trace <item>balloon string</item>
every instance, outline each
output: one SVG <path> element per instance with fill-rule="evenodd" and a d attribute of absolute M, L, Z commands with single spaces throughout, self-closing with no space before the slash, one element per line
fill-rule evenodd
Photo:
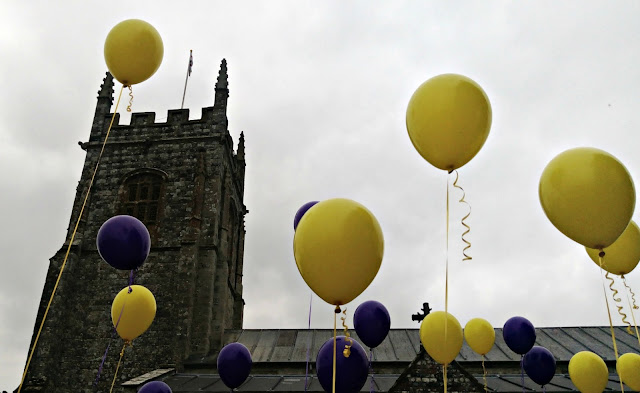
<path fill-rule="evenodd" d="M 453 187 L 457 188 L 462 191 L 462 196 L 458 202 L 463 203 L 469 207 L 469 213 L 462 218 L 461 223 L 466 229 L 461 236 L 462 241 L 467 244 L 464 248 L 462 253 L 463 257 L 462 261 L 471 260 L 473 258 L 466 254 L 466 251 L 471 248 L 471 243 L 465 239 L 465 235 L 467 235 L 470 231 L 470 226 L 464 221 L 470 217 L 471 211 L 471 207 L 469 203 L 465 199 L 466 194 L 463 188 L 457 184 L 459 177 L 458 171 L 454 170 L 456 177 L 453 183 Z"/>
<path fill-rule="evenodd" d="M 635 294 L 632 290 L 630 286 L 628 286 L 626 282 L 626 279 L 623 274 L 622 278 L 625 286 L 631 294 L 632 295 L 633 309 L 637 309 L 639 308 L 636 303 Z"/>
<path fill-rule="evenodd" d="M 121 310 L 115 325 L 114 325 L 110 341 L 101 360 L 101 361 L 96 378 L 94 381 L 94 388 L 98 384 L 108 352 L 110 348 L 111 343 L 117 334 L 117 328 L 121 319 L 127 300 L 126 296 L 121 309 Z M 128 293 L 131 293 L 131 287 Z"/>
<path fill-rule="evenodd" d="M 444 393 L 447 393 L 447 364 L 443 364 L 443 377 Z"/>
<path fill-rule="evenodd" d="M 450 214 L 449 209 L 449 176 L 447 176 L 446 199 L 446 252 L 445 275 L 445 311 L 444 334 L 444 345 L 447 346 L 448 319 L 448 262 L 449 240 L 449 218 Z M 447 393 L 447 375 L 446 364 L 444 364 L 443 367 L 444 393 Z"/>
<path fill-rule="evenodd" d="M 620 303 L 622 300 L 618 294 L 618 290 L 613 287 L 615 281 L 613 277 L 610 277 L 608 270 L 605 276 L 610 282 L 609 287 L 612 293 L 612 298 L 616 303 Z M 630 334 L 632 334 L 631 323 L 627 319 L 627 315 L 623 311 L 623 306 L 619 305 L 616 305 L 618 313 L 622 318 L 623 323 L 627 325 L 626 331 Z"/>
<path fill-rule="evenodd" d="M 369 365 L 369 370 L 371 375 L 370 392 L 370 393 L 374 393 L 374 380 L 373 365 L 372 360 L 373 362 L 373 350 L 374 349 L 370 348 Z"/>
<path fill-rule="evenodd" d="M 348 358 L 349 357 L 351 353 L 350 349 L 353 343 L 353 339 L 350 336 L 348 329 L 348 327 L 345 322 L 346 320 L 346 315 L 347 309 L 345 308 L 343 312 L 344 316 L 342 317 L 341 318 L 343 329 L 344 327 L 345 339 L 346 343 L 343 352 L 344 357 Z"/>
<path fill-rule="evenodd" d="M 129 86 L 127 86 L 129 91 L 128 94 L 130 98 L 129 97 L 129 102 L 127 108 L 126 107 L 127 112 L 131 112 L 132 111 L 131 107 L 132 107 L 134 97 L 132 92 L 132 88 L 130 84 Z"/>
<path fill-rule="evenodd" d="M 130 272 L 129 282 L 129 286 L 128 293 L 131 293 L 132 291 L 132 285 L 134 285 L 135 271 L 137 269 L 132 269 Z"/>
<path fill-rule="evenodd" d="M 307 392 L 308 386 L 309 364 L 312 339 L 311 334 L 310 335 L 309 333 L 309 338 L 307 348 L 306 368 L 305 381 L 305 392 Z M 313 291 L 312 293 L 311 291 L 310 296 L 309 314 L 308 319 L 308 332 L 310 333 L 311 316 L 312 308 Z"/>
<path fill-rule="evenodd" d="M 485 366 L 485 357 L 486 356 L 482 355 L 482 362 L 483 374 L 484 388 L 485 392 L 488 392 L 487 375 L 486 369 Z"/>
<path fill-rule="evenodd" d="M 120 91 L 112 118 L 106 133 L 102 148 L 100 152 L 81 208 L 73 231 L 58 275 L 52 292 L 46 308 L 28 358 L 17 393 L 20 393 L 36 347 L 45 322 L 52 303 L 68 258 L 70 251 L 72 245 L 84 211 L 100 162 L 102 156 L 115 118 L 122 93 L 123 86 Z"/>
<path fill-rule="evenodd" d="M 102 358 L 101 361 L 98 371 L 97 375 L 94 381 L 93 386 L 96 387 L 99 381 L 107 355 L 110 348 L 110 345 L 114 337 L 113 338 L 113 334 L 110 341 L 108 345 Z"/>
<path fill-rule="evenodd" d="M 601 280 L 602 284 L 603 292 L 605 299 L 610 327 L 611 334 L 613 345 L 614 352 L 616 360 L 617 361 L 619 357 L 617 347 L 615 336 L 610 309 L 609 302 L 606 294 L 606 290 L 603 272 L 604 272 L 603 266 L 604 266 L 603 258 L 605 254 L 604 251 L 599 251 L 599 265 L 601 268 Z M 624 392 L 623 382 L 619 377 L 620 381 L 621 391 Z"/>
<path fill-rule="evenodd" d="M 445 278 L 445 308 L 444 339 L 445 347 L 447 344 L 448 322 L 448 262 L 449 240 L 449 218 L 450 214 L 449 209 L 449 177 L 447 177 L 446 202 L 446 255 Z M 446 387 L 444 392 L 446 393 Z"/>
<path fill-rule="evenodd" d="M 621 277 L 622 277 L 624 285 L 628 290 L 627 294 L 626 295 L 631 313 L 633 322 L 635 329 L 636 336 L 638 339 L 639 345 L 640 343 L 640 335 L 638 332 L 638 327 L 635 318 L 635 309 L 639 309 L 635 302 L 635 295 L 631 289 L 626 283 L 626 279 L 623 274 Z M 629 291 L 632 295 L 633 301 L 633 306 L 629 297 Z"/>
<path fill-rule="evenodd" d="M 341 311 L 339 306 L 336 306 L 335 312 L 334 313 L 333 346 L 333 366 L 332 389 L 332 393 L 335 393 L 336 377 L 336 354 L 337 340 L 336 335 L 337 327 L 337 316 Z"/>
<path fill-rule="evenodd" d="M 522 392 L 525 393 L 524 376 L 524 372 L 523 363 L 524 355 L 521 355 L 521 360 L 520 364 L 521 368 L 521 378 Z"/>
<path fill-rule="evenodd" d="M 131 345 L 129 341 L 125 341 L 125 342 L 120 353 L 119 361 L 118 362 L 114 376 L 110 390 L 110 393 L 112 392 L 118 373 L 122 359 L 124 355 L 125 350 L 127 345 Z"/>

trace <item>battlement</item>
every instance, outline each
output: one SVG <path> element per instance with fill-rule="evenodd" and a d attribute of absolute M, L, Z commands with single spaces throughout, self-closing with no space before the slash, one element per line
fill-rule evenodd
<path fill-rule="evenodd" d="M 202 115 L 200 119 L 189 119 L 189 109 L 176 109 L 168 110 L 164 119 L 153 112 L 144 112 L 132 113 L 128 123 L 120 123 L 120 113 L 115 114 L 109 139 L 113 141 L 122 141 L 137 142 L 141 140 L 156 140 L 170 138 L 183 138 L 221 136 L 228 134 L 226 114 L 215 107 L 202 108 Z M 112 112 L 95 118 L 90 138 L 90 142 L 98 142 L 104 139 L 113 115 Z"/>
<path fill-rule="evenodd" d="M 117 112 L 112 126 L 117 127 L 148 126 L 157 125 L 161 126 L 180 125 L 187 123 L 193 124 L 196 123 L 204 124 L 202 123 L 217 123 L 214 119 L 214 107 L 206 107 L 202 109 L 202 114 L 200 119 L 189 119 L 189 109 L 171 109 L 167 111 L 166 121 L 156 121 L 156 112 L 136 112 L 131 114 L 131 118 L 129 124 L 124 123 L 120 125 L 120 113 Z M 113 112 L 104 117 L 110 122 Z"/>

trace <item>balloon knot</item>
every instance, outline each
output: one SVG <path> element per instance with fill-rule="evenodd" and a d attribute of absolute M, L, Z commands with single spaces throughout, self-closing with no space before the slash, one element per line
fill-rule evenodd
<path fill-rule="evenodd" d="M 602 250 L 601 250 L 598 255 L 602 258 L 605 257 L 605 252 Z"/>
<path fill-rule="evenodd" d="M 337 314 L 341 313 L 341 310 L 339 306 L 336 306 L 335 310 L 333 311 Z"/>

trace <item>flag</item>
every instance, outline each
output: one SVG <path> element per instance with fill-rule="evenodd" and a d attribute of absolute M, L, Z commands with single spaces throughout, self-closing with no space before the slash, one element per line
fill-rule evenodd
<path fill-rule="evenodd" d="M 191 49 L 190 54 L 188 69 L 188 76 L 190 76 L 192 71 L 193 61 L 192 51 Z"/>

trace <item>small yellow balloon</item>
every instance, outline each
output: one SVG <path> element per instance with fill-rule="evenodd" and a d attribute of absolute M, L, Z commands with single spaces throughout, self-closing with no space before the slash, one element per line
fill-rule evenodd
<path fill-rule="evenodd" d="M 609 246 L 624 232 L 632 217 L 635 206 L 635 190 L 632 178 L 623 164 L 610 154 L 596 148 L 575 148 L 563 152 L 550 161 L 542 173 L 539 185 L 539 195 L 542 207 L 552 224 L 565 235 L 588 248 L 601 249 Z"/>
<path fill-rule="evenodd" d="M 625 275 L 631 272 L 637 265 L 640 260 L 640 227 L 632 220 L 620 237 L 610 246 L 603 249 L 605 253 L 602 268 L 613 274 L 620 275 Z M 600 266 L 599 257 L 599 250 L 585 248 L 589 256 L 598 266 Z"/>
<path fill-rule="evenodd" d="M 589 351 L 583 351 L 575 354 L 571 359 L 568 366 L 568 370 L 571 380 L 581 393 L 602 393 L 607 385 L 609 374 L 607 366 L 601 357 L 594 353 Z"/>
<path fill-rule="evenodd" d="M 437 311 L 429 314 L 423 319 L 420 329 L 420 336 L 422 344 L 429 355 L 437 362 L 441 364 L 449 364 L 454 360 L 462 348 L 463 340 L 463 334 L 461 326 L 458 321 L 452 314 L 441 311 Z M 446 343 L 445 340 L 445 319 L 446 321 Z"/>
<path fill-rule="evenodd" d="M 113 27 L 107 36 L 104 47 L 104 55 L 107 66 L 113 77 L 127 87 L 144 81 L 153 75 L 159 67 L 163 58 L 163 42 L 157 30 L 147 22 L 136 19 L 130 19 L 119 23 Z"/>
<path fill-rule="evenodd" d="M 150 326 L 155 318 L 156 310 L 156 302 L 152 293 L 146 287 L 139 285 L 132 285 L 130 294 L 128 286 L 121 290 L 114 299 L 111 310 L 112 321 L 118 333 L 123 340 L 127 341 L 131 341 L 145 332 Z"/>
<path fill-rule="evenodd" d="M 617 359 L 616 368 L 618 375 L 624 384 L 625 384 L 635 391 L 640 391 L 640 355 L 633 353 L 625 353 Z"/>
<path fill-rule="evenodd" d="M 489 322 L 481 318 L 474 318 L 467 323 L 464 329 L 464 338 L 473 351 L 481 355 L 486 355 L 492 348 L 495 342 L 495 333 L 494 329 Z"/>
<path fill-rule="evenodd" d="M 414 93 L 409 102 L 406 114 L 406 126 L 411 140 L 415 148 L 424 159 L 437 168 L 450 171 L 461 167 L 471 160 L 483 146 L 488 136 L 492 120 L 491 106 L 488 97 L 480 86 L 472 80 L 464 76 L 455 74 L 444 74 L 432 78 L 423 83 Z"/>
<path fill-rule="evenodd" d="M 321 298 L 331 305 L 346 305 L 365 290 L 377 274 L 383 258 L 384 244 L 382 232 L 378 222 L 372 213 L 363 205 L 348 199 L 337 198 L 319 202 L 306 212 L 299 223 L 294 236 L 294 253 L 297 266 L 301 275 L 310 288 Z"/>

